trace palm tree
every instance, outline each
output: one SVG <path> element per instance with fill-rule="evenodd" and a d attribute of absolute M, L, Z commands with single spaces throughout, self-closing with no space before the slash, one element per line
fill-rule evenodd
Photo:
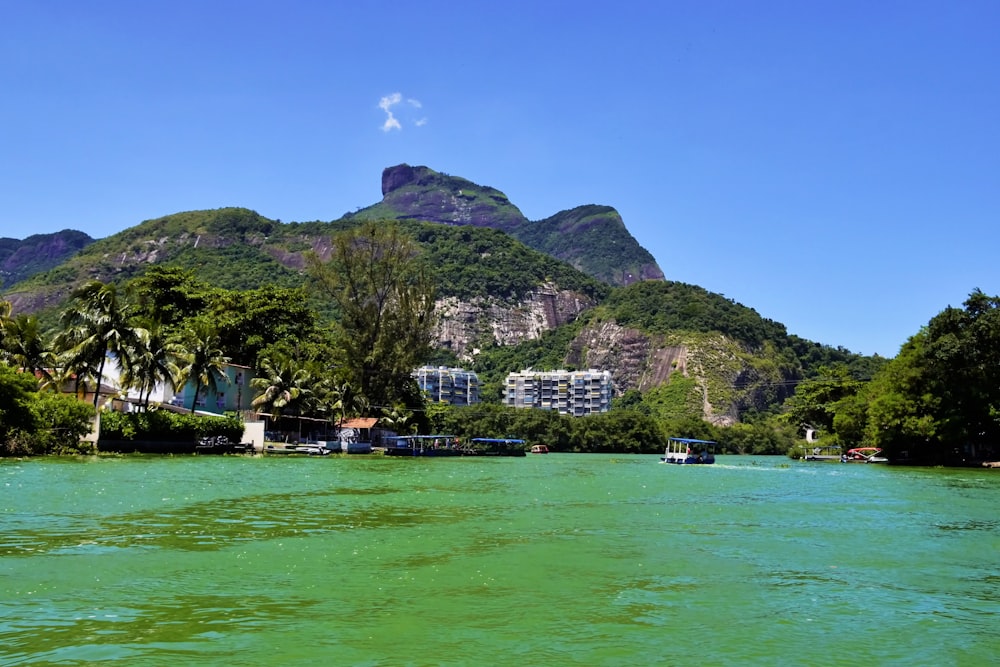
<path fill-rule="evenodd" d="M 62 329 L 57 338 L 57 347 L 64 353 L 64 357 L 72 366 L 65 369 L 69 373 L 75 373 L 79 384 L 81 370 L 86 369 L 88 374 L 93 374 L 96 385 L 94 407 L 98 407 L 104 370 L 109 352 L 115 357 L 120 368 L 127 368 L 130 362 L 128 355 L 139 348 L 139 342 L 143 334 L 141 328 L 130 324 L 131 307 L 119 294 L 116 284 L 92 280 L 73 292 L 71 303 L 61 316 Z"/>
<path fill-rule="evenodd" d="M 24 371 L 33 373 L 47 386 L 53 383 L 51 371 L 55 364 L 55 355 L 51 350 L 45 336 L 42 332 L 37 317 L 20 314 L 12 319 L 8 318 L 3 323 L 3 337 L 0 341 L 0 357 L 9 364 Z"/>
<path fill-rule="evenodd" d="M 355 415 L 363 415 L 369 410 L 369 404 L 366 398 L 357 392 L 356 388 L 349 382 L 345 380 L 338 383 L 336 381 L 330 391 L 331 402 L 329 407 L 332 413 L 338 415 L 338 425 Z"/>
<path fill-rule="evenodd" d="M 196 320 L 193 325 L 184 330 L 174 342 L 179 348 L 178 357 L 181 362 L 176 386 L 184 386 L 188 380 L 193 379 L 195 384 L 190 411 L 194 413 L 199 393 L 204 386 L 217 393 L 220 382 L 229 383 L 225 370 L 230 360 L 219 347 L 220 338 L 214 326 L 203 320 Z"/>
<path fill-rule="evenodd" d="M 314 379 L 312 374 L 289 357 L 285 356 L 275 356 L 273 360 L 269 358 L 262 358 L 260 364 L 262 375 L 251 379 L 250 386 L 261 391 L 251 402 L 252 407 L 267 412 L 277 420 L 284 410 L 297 411 L 300 415 L 314 394 L 313 389 Z"/>

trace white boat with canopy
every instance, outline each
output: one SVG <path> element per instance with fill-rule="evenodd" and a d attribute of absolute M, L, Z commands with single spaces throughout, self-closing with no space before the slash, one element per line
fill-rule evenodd
<path fill-rule="evenodd" d="M 669 437 L 665 454 L 661 458 L 661 463 L 680 464 L 713 464 L 715 460 L 714 448 L 717 443 L 713 441 L 685 438 Z"/>

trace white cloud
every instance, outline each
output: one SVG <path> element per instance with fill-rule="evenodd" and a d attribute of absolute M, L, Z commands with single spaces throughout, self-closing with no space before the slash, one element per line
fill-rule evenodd
<path fill-rule="evenodd" d="M 383 132 L 388 132 L 392 130 L 402 130 L 402 123 L 400 119 L 396 117 L 393 108 L 403 102 L 403 97 L 401 93 L 395 92 L 380 99 L 378 107 L 385 112 L 386 116 L 381 128 Z M 403 116 L 407 123 L 411 123 L 420 128 L 428 122 L 425 116 L 411 121 L 407 117 L 404 109 Z M 414 98 L 405 98 L 406 105 L 414 109 L 422 109 L 422 103 L 418 100 Z"/>
<path fill-rule="evenodd" d="M 400 130 L 402 129 L 401 125 L 392 112 L 391 108 L 402 100 L 402 94 L 397 92 L 387 96 L 382 97 L 378 105 L 386 114 L 386 118 L 382 126 L 383 132 L 388 132 L 393 129 Z"/>

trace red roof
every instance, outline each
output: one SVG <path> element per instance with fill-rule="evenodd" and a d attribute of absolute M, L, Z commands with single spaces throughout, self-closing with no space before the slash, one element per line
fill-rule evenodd
<path fill-rule="evenodd" d="M 340 423 L 340 427 L 345 428 L 366 429 L 370 429 L 377 423 L 378 419 L 376 418 L 353 418 Z"/>

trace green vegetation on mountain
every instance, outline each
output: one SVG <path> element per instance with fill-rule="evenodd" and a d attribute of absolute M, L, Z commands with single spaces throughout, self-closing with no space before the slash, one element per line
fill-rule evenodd
<path fill-rule="evenodd" d="M 605 313 L 622 326 L 633 327 L 652 333 L 665 333 L 676 330 L 721 333 L 752 347 L 758 347 L 768 340 L 779 341 L 787 337 L 784 325 L 762 317 L 752 309 L 696 286 L 677 282 L 646 281 L 615 290 L 598 310 L 599 315 Z"/>
<path fill-rule="evenodd" d="M 498 298 L 515 302 L 543 284 L 552 284 L 599 299 L 609 292 L 608 286 L 574 269 L 567 264 L 526 246 L 510 236 L 495 229 L 412 223 L 405 227 L 423 247 L 426 259 L 438 278 L 438 294 L 443 297 L 451 296 L 466 300 L 486 298 Z"/>
<path fill-rule="evenodd" d="M 511 234 L 529 246 L 569 263 L 579 270 L 609 284 L 622 285 L 646 279 L 659 279 L 663 277 L 650 253 L 636 243 L 616 210 L 608 206 L 588 205 L 561 212 L 543 220 L 522 225 L 512 230 Z"/>

